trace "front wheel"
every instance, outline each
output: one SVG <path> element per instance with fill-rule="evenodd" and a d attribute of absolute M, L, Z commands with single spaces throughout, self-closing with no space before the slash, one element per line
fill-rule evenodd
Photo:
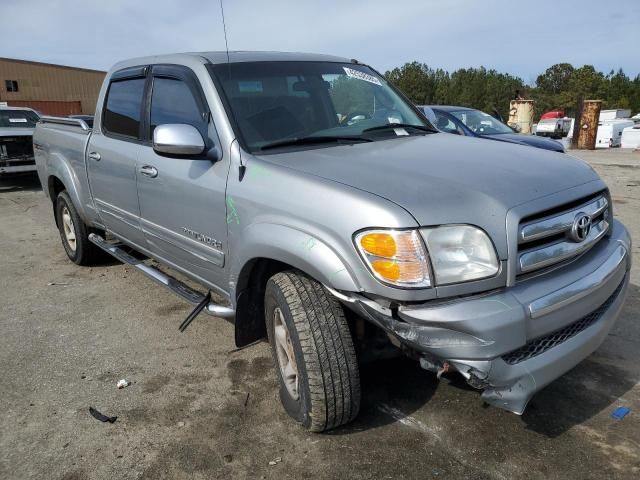
<path fill-rule="evenodd" d="M 265 295 L 265 315 L 268 334 L 279 379 L 281 400 L 286 412 L 310 431 L 319 432 L 331 429 L 350 422 L 357 416 L 360 404 L 360 386 L 358 366 L 351 334 L 340 303 L 326 291 L 322 285 L 302 273 L 291 270 L 275 274 L 267 283 Z"/>

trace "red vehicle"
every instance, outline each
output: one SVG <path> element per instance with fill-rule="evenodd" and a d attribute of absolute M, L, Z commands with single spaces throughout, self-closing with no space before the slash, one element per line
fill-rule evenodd
<path fill-rule="evenodd" d="M 555 119 L 564 118 L 565 116 L 565 112 L 563 111 L 551 111 L 547 112 L 541 116 L 541 120 L 548 119 Z"/>

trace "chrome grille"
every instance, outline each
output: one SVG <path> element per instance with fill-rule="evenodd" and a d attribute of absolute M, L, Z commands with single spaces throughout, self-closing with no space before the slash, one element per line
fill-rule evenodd
<path fill-rule="evenodd" d="M 526 220 L 520 224 L 518 235 L 518 257 L 517 274 L 523 274 L 535 271 L 575 257 L 587 251 L 606 235 L 609 229 L 609 201 L 606 195 L 601 194 L 582 203 L 549 215 L 543 215 L 538 218 Z M 577 219 L 586 216 L 590 219 L 590 228 L 585 238 L 581 240 L 576 239 L 575 226 Z"/>

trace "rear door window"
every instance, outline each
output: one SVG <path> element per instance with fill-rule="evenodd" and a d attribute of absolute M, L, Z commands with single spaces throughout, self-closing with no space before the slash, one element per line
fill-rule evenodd
<path fill-rule="evenodd" d="M 103 116 L 103 126 L 106 132 L 134 139 L 139 139 L 142 111 L 143 95 L 145 83 L 145 78 L 135 78 L 115 81 L 110 84 Z"/>

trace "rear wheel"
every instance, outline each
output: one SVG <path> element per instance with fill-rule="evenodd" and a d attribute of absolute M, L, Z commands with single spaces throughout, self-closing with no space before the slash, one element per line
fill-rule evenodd
<path fill-rule="evenodd" d="M 89 241 L 88 237 L 89 233 L 98 232 L 97 230 L 88 228 L 79 216 L 67 192 L 63 191 L 58 194 L 56 201 L 56 219 L 62 242 L 65 251 L 70 260 L 79 265 L 89 265 L 102 258 L 102 254 L 99 248 Z"/>
<path fill-rule="evenodd" d="M 340 426 L 354 419 L 358 414 L 360 403 L 360 387 L 358 367 L 353 342 L 341 304 L 325 290 L 322 285 L 298 271 L 285 271 L 272 276 L 267 283 L 265 295 L 265 314 L 267 330 L 280 383 L 280 397 L 286 412 L 310 431 L 319 432 Z"/>

